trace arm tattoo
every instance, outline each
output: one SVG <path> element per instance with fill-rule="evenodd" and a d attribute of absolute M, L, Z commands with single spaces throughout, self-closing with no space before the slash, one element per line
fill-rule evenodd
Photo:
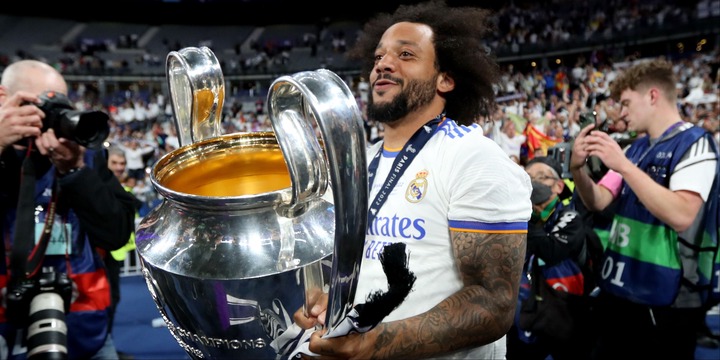
<path fill-rule="evenodd" d="M 373 352 L 365 355 L 374 359 L 420 357 L 442 354 L 467 347 L 476 347 L 493 342 L 506 334 L 512 323 L 519 289 L 519 285 L 526 249 L 526 234 L 487 234 L 464 232 L 452 232 L 451 236 L 457 265 L 465 287 L 426 312 L 407 319 L 381 324 L 374 330 L 376 336 Z"/>

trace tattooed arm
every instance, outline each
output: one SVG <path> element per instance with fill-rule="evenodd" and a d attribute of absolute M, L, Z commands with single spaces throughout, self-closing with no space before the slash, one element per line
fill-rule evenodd
<path fill-rule="evenodd" d="M 427 357 L 446 353 L 465 348 L 476 347 L 491 343 L 506 334 L 513 321 L 526 246 L 526 234 L 486 234 L 452 231 L 451 235 L 455 257 L 464 283 L 463 288 L 426 312 L 406 319 L 381 324 L 367 333 L 350 335 L 331 339 L 321 339 L 321 331 L 313 334 L 310 344 L 310 350 L 320 355 L 350 359 L 387 359 Z"/>

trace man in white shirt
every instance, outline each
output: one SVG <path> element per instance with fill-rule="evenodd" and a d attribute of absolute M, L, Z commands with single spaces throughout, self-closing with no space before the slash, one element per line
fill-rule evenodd
<path fill-rule="evenodd" d="M 498 67 L 479 43 L 488 32 L 489 12 L 477 7 L 447 7 L 444 2 L 432 1 L 399 7 L 395 15 L 375 18 L 366 25 L 364 34 L 355 44 L 352 53 L 365 61 L 364 68 L 372 85 L 367 111 L 369 119 L 384 123 L 384 139 L 368 149 L 369 198 L 368 225 L 355 300 L 356 304 L 366 304 L 368 297 L 387 286 L 388 281 L 379 257 L 389 244 L 403 244 L 408 252 L 408 269 L 417 277 L 411 292 L 381 323 L 368 331 L 330 338 L 321 337 L 323 330 L 313 333 L 309 341 L 309 351 L 330 358 L 384 359 L 454 358 L 473 359 L 505 359 L 505 336 L 513 322 L 526 246 L 527 224 L 532 211 L 530 179 L 524 169 L 513 162 L 492 140 L 485 136 L 477 121 L 495 109 L 493 87 L 499 78 Z M 302 310 L 295 313 L 296 324 L 307 330 L 324 323 L 325 302 L 317 302 L 305 315 Z"/>
<path fill-rule="evenodd" d="M 501 130 L 496 135 L 495 140 L 510 158 L 519 163 L 520 159 L 522 145 L 526 142 L 526 135 L 517 132 L 514 122 L 507 118 L 503 120 Z"/>

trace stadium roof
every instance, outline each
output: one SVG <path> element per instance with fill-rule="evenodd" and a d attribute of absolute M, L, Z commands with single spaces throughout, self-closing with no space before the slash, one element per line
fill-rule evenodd
<path fill-rule="evenodd" d="M 419 1 L 399 0 L 324 0 L 320 1 L 308 0 L 128 0 L 113 2 L 102 2 L 102 6 L 97 2 L 67 0 L 65 1 L 43 2 L 31 7 L 25 6 L 1 9 L 0 14 L 61 18 L 85 22 L 97 21 L 126 22 L 152 24 L 213 25 L 263 25 L 289 23 L 312 23 L 327 20 L 336 21 L 351 20 L 364 21 L 375 13 L 392 11 L 400 4 L 416 3 Z M 470 4 L 477 5 L 478 1 L 464 0 L 446 0 L 449 5 L 453 6 Z M 480 2 L 485 6 L 499 6 L 503 1 L 493 0 Z"/>

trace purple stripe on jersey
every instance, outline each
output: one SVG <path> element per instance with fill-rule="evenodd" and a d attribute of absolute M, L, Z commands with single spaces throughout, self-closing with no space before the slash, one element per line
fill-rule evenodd
<path fill-rule="evenodd" d="M 383 148 L 382 156 L 386 158 L 394 158 L 399 154 L 402 149 L 402 148 L 399 149 L 394 151 Z"/>
<path fill-rule="evenodd" d="M 497 232 L 526 232 L 528 227 L 527 222 L 510 222 L 488 223 L 469 221 L 456 221 L 450 220 L 448 223 L 450 228 L 457 231 L 464 231 Z"/>

